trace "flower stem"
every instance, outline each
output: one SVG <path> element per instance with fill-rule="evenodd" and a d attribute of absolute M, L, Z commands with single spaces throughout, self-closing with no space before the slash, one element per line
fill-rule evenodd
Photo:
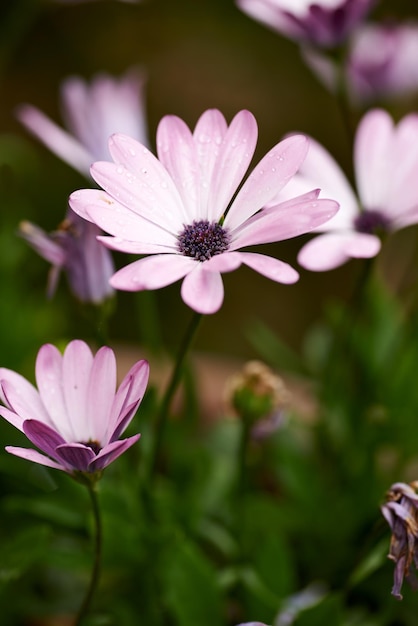
<path fill-rule="evenodd" d="M 74 626 L 81 626 L 84 618 L 87 614 L 94 594 L 98 584 L 100 573 L 102 549 L 102 527 L 100 511 L 95 483 L 88 483 L 87 486 L 91 500 L 94 522 L 95 533 L 94 546 L 95 556 L 89 585 L 84 598 L 77 615 Z"/>
<path fill-rule="evenodd" d="M 202 314 L 195 312 L 187 329 L 179 349 L 175 365 L 172 372 L 171 378 L 161 402 L 160 408 L 156 416 L 154 427 L 154 438 L 150 458 L 149 469 L 151 478 L 155 474 L 157 467 L 166 424 L 171 403 L 179 383 L 185 358 L 195 335 L 200 322 L 202 318 Z"/>

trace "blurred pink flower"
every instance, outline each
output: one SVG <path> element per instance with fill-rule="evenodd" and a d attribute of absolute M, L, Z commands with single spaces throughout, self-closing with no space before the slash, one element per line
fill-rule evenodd
<path fill-rule="evenodd" d="M 61 85 L 61 96 L 62 116 L 68 131 L 63 129 L 35 107 L 29 104 L 22 104 L 17 108 L 16 115 L 25 127 L 57 156 L 84 175 L 89 176 L 89 168 L 94 161 L 109 158 L 108 141 L 110 135 L 116 132 L 123 132 L 137 139 L 143 143 L 147 143 L 144 97 L 144 76 L 138 70 L 130 70 L 118 79 L 103 73 L 95 75 L 90 83 L 77 76 L 67 78 Z"/>
<path fill-rule="evenodd" d="M 348 43 L 346 56 L 341 66 L 334 58 L 313 47 L 304 47 L 302 57 L 315 74 L 330 91 L 336 93 L 343 79 L 350 102 L 357 105 L 380 100 L 393 100 L 403 98 L 418 91 L 418 24 L 413 22 L 401 24 L 364 24 L 354 31 Z"/>
<path fill-rule="evenodd" d="M 55 292 L 61 270 L 66 273 L 70 288 L 75 297 L 84 302 L 99 304 L 115 293 L 108 281 L 114 272 L 114 266 L 110 251 L 105 248 L 96 238 L 101 232 L 97 225 L 86 222 L 69 208 L 65 220 L 60 225 L 57 230 L 49 234 L 30 222 L 25 221 L 20 224 L 19 234 L 37 251 L 39 255 L 52 264 L 48 279 L 47 292 L 48 297 L 52 297 Z"/>
<path fill-rule="evenodd" d="M 298 261 L 303 267 L 315 271 L 326 271 L 340 266 L 351 258 L 368 258 L 377 255 L 382 245 L 378 234 L 397 230 L 418 222 L 418 114 L 408 114 L 396 126 L 387 111 L 375 109 L 368 112 L 362 119 L 357 129 L 354 150 L 354 165 L 358 198 L 340 167 L 329 153 L 319 144 L 312 139 L 307 157 L 300 170 L 279 197 L 285 199 L 291 194 L 307 192 L 314 180 L 324 193 L 336 199 L 341 207 L 336 216 L 315 230 L 324 233 L 306 243 L 299 252 Z"/>
<path fill-rule="evenodd" d="M 102 347 L 94 357 L 87 344 L 80 340 L 74 340 L 68 344 L 63 355 L 51 344 L 43 345 L 37 354 L 36 367 L 37 389 L 21 375 L 8 369 L 0 368 L 0 399 L 5 406 L 0 408 L 0 415 L 25 434 L 32 444 L 42 451 L 11 446 L 5 447 L 8 452 L 31 461 L 72 474 L 100 472 L 139 439 L 139 434 L 119 440 L 135 414 L 144 394 L 148 382 L 149 366 L 145 360 L 138 361 L 129 371 L 116 392 L 116 360 L 113 351 L 107 347 Z"/>
<path fill-rule="evenodd" d="M 237 0 L 238 7 L 255 19 L 286 36 L 302 43 L 309 43 L 321 47 L 333 47 L 341 44 L 352 30 L 356 27 L 375 4 L 375 0 Z"/>
<path fill-rule="evenodd" d="M 418 88 L 418 24 L 414 23 L 388 25 L 376 24 L 365 24 L 355 32 L 350 44 L 346 71 L 349 90 L 354 100 L 362 102 L 380 98 L 398 98 L 416 92 Z"/>
<path fill-rule="evenodd" d="M 335 214 L 339 205 L 331 200 L 317 200 L 318 190 L 310 191 L 302 196 L 260 211 L 296 173 L 306 155 L 308 142 L 304 136 L 293 136 L 276 145 L 260 162 L 237 191 L 253 156 L 257 139 L 257 126 L 254 116 L 245 110 L 238 113 L 228 127 L 224 118 L 218 110 L 208 110 L 200 118 L 193 133 L 181 119 L 175 116 L 166 116 L 160 122 L 157 133 L 158 160 L 144 146 L 127 136 L 118 134 L 111 138 L 109 146 L 114 163 L 98 162 L 92 166 L 91 175 L 105 190 L 80 190 L 70 196 L 70 206 L 81 216 L 95 223 L 114 237 L 101 237 L 102 241 L 111 248 L 130 253 L 154 255 L 136 261 L 116 273 L 111 280 L 112 287 L 132 291 L 161 288 L 183 278 L 181 294 L 185 303 L 199 313 L 214 313 L 221 307 L 224 295 L 221 273 L 235 270 L 243 263 L 270 279 L 284 283 L 295 283 L 299 274 L 286 263 L 258 253 L 238 252 L 239 248 L 291 238 L 315 228 Z"/>

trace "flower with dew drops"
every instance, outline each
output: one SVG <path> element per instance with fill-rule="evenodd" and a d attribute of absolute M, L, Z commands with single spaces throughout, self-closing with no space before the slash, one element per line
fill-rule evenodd
<path fill-rule="evenodd" d="M 100 304 L 113 295 L 114 291 L 108 282 L 114 271 L 114 266 L 110 251 L 97 241 L 97 237 L 102 231 L 94 224 L 88 223 L 77 215 L 69 208 L 65 220 L 60 224 L 57 230 L 49 234 L 37 226 L 27 221 L 23 221 L 19 227 L 19 233 L 39 255 L 52 264 L 49 274 L 47 288 L 47 297 L 52 297 L 55 292 L 60 273 L 65 272 L 72 292 L 79 301 Z"/>
<path fill-rule="evenodd" d="M 117 389 L 116 359 L 113 351 L 104 345 L 94 356 L 86 343 L 80 340 L 72 340 L 62 354 L 54 345 L 44 344 L 38 352 L 35 369 L 37 388 L 19 374 L 6 368 L 0 368 L 0 399 L 5 406 L 0 406 L 0 415 L 21 431 L 38 450 L 7 446 L 6 450 L 15 455 L 39 464 L 64 471 L 77 477 L 81 474 L 97 477 L 110 464 L 138 440 L 141 435 L 137 434 L 124 439 L 119 439 L 133 418 L 144 395 L 150 370 L 147 361 L 141 360 L 133 365 Z"/>
<path fill-rule="evenodd" d="M 89 83 L 79 76 L 72 76 L 65 79 L 61 86 L 61 98 L 62 114 L 67 131 L 60 127 L 37 108 L 29 104 L 21 104 L 17 109 L 16 114 L 19 120 L 31 133 L 60 158 L 88 178 L 91 164 L 97 160 L 109 158 L 108 141 L 110 135 L 116 132 L 125 133 L 146 144 L 147 138 L 144 97 L 144 75 L 136 69 L 131 69 L 117 79 L 105 73 L 96 74 Z"/>
<path fill-rule="evenodd" d="M 375 4 L 375 0 L 236 0 L 239 8 L 252 17 L 287 37 L 303 43 L 308 43 L 315 46 L 328 48 L 342 44 L 349 34 L 363 19 Z"/>
<path fill-rule="evenodd" d="M 148 255 L 119 270 L 110 281 L 114 288 L 132 291 L 161 288 L 182 279 L 181 295 L 185 303 L 199 313 L 212 314 L 221 308 L 224 295 L 221 273 L 232 271 L 245 264 L 270 279 L 283 283 L 294 283 L 300 276 L 290 265 L 263 254 L 237 251 L 242 247 L 280 241 L 308 232 L 333 216 L 339 207 L 334 200 L 318 199 L 319 190 L 315 189 L 299 197 L 265 208 L 297 171 L 306 156 L 309 141 L 303 136 L 295 136 L 284 140 L 268 152 L 237 191 L 253 156 L 257 139 L 257 126 L 254 116 L 247 110 L 240 111 L 228 126 L 219 110 L 208 110 L 199 119 L 193 133 L 181 119 L 175 116 L 167 116 L 162 119 L 157 129 L 157 147 L 159 160 L 144 146 L 126 135 L 117 134 L 111 137 L 109 147 L 114 162 L 97 162 L 91 168 L 92 177 L 104 190 L 80 190 L 73 193 L 69 201 L 73 210 L 111 235 L 100 239 L 108 247 L 128 253 Z"/>
<path fill-rule="evenodd" d="M 299 252 L 298 263 L 310 271 L 327 271 L 343 264 L 351 258 L 370 258 L 377 255 L 381 247 L 381 240 L 379 235 L 394 231 L 418 222 L 418 114 L 408 114 L 396 126 L 389 114 L 381 109 L 373 109 L 364 115 L 357 129 L 354 148 L 354 162 L 357 196 L 340 167 L 324 147 L 312 140 L 307 157 L 300 170 L 279 197 L 285 199 L 290 195 L 306 191 L 314 180 L 326 195 L 331 194 L 341 205 L 337 215 L 316 230 L 322 233 L 305 244 Z"/>
<path fill-rule="evenodd" d="M 418 589 L 418 582 L 412 568 L 418 569 L 418 495 L 415 491 L 418 487 L 418 480 L 410 484 L 400 483 L 393 484 L 386 495 L 386 503 L 381 507 L 382 513 L 391 528 L 392 534 L 389 553 L 388 557 L 395 562 L 394 582 L 392 593 L 397 599 L 402 600 L 401 589 L 404 577 L 414 590 Z"/>

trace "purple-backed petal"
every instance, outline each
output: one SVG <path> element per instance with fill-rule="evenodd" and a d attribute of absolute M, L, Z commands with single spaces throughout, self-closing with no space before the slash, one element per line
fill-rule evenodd
<path fill-rule="evenodd" d="M 22 221 L 19 225 L 19 235 L 26 240 L 29 244 L 39 255 L 50 263 L 54 265 L 62 266 L 66 259 L 66 254 L 63 248 L 53 240 L 53 238 L 42 229 L 28 221 Z"/>
<path fill-rule="evenodd" d="M 382 210 L 386 205 L 386 199 L 393 175 L 391 165 L 392 161 L 391 154 L 393 147 L 394 122 L 388 113 L 381 109 L 373 109 L 364 115 L 357 129 L 354 147 L 354 166 L 358 193 L 364 208 L 372 210 Z"/>
<path fill-rule="evenodd" d="M 206 271 L 204 268 L 205 263 L 198 263 L 193 271 L 186 276 L 182 284 L 181 291 L 181 295 L 184 302 L 194 310 L 199 313 L 206 314 L 211 314 L 217 312 L 222 305 L 224 294 L 223 282 L 219 272 Z"/>
<path fill-rule="evenodd" d="M 141 435 L 137 434 L 126 439 L 125 440 L 115 441 L 109 444 L 104 448 L 100 452 L 93 461 L 89 463 L 88 471 L 93 472 L 102 470 L 115 460 L 129 448 L 138 441 Z"/>
<path fill-rule="evenodd" d="M 144 146 L 126 135 L 116 134 L 109 139 L 109 149 L 116 164 L 101 162 L 92 165 L 91 172 L 93 178 L 107 191 L 120 202 L 151 221 L 175 232 L 186 216 L 184 207 L 177 189 L 168 172 L 156 157 Z"/>
<path fill-rule="evenodd" d="M 91 448 L 79 443 L 74 443 L 70 444 L 65 444 L 58 446 L 55 452 L 56 457 L 62 460 L 65 466 L 74 470 L 84 472 L 89 471 L 89 465 L 96 455 Z"/>
<path fill-rule="evenodd" d="M 235 193 L 249 166 L 255 150 L 258 133 L 257 123 L 253 115 L 248 110 L 242 110 L 235 115 L 219 147 L 219 153 L 216 157 L 216 165 L 213 170 L 212 180 L 208 181 L 210 186 L 207 207 L 207 216 L 209 220 L 219 221 Z"/>
<path fill-rule="evenodd" d="M 200 195 L 199 206 L 199 215 L 211 221 L 216 219 L 216 207 L 211 207 L 215 209 L 215 214 L 209 209 L 212 192 L 212 181 L 215 170 L 217 166 L 220 149 L 228 128 L 225 118 L 219 110 L 215 109 L 209 109 L 202 114 L 197 123 L 194 130 L 193 135 L 194 140 L 197 146 L 197 153 L 200 171 L 199 184 Z"/>
<path fill-rule="evenodd" d="M 62 436 L 53 429 L 46 425 L 35 420 L 26 420 L 23 424 L 23 431 L 29 440 L 39 449 L 52 458 L 56 459 L 56 455 L 55 451 L 57 447 L 66 443 Z"/>
<path fill-rule="evenodd" d="M 88 383 L 86 406 L 86 423 L 87 436 L 79 437 L 83 441 L 96 441 L 103 445 L 106 443 L 106 436 L 111 416 L 111 411 L 115 396 L 116 390 L 117 374 L 116 361 L 114 351 L 104 345 L 95 355 L 92 366 Z"/>
<path fill-rule="evenodd" d="M 189 224 L 195 219 L 205 218 L 199 212 L 200 205 L 199 196 L 199 178 L 198 155 L 191 131 L 182 119 L 173 115 L 164 116 L 158 125 L 156 141 L 159 159 L 169 173 L 176 186 L 185 210 L 183 215 L 184 223 Z"/>
<path fill-rule="evenodd" d="M 88 441 L 90 437 L 87 401 L 88 388 L 93 364 L 93 356 L 89 347 L 84 341 L 78 340 L 73 340 L 67 346 L 62 357 L 63 389 L 65 402 L 74 433 L 74 437 L 69 441 Z"/>
<path fill-rule="evenodd" d="M 379 238 L 373 235 L 351 232 L 335 233 L 327 233 L 316 237 L 303 246 L 298 255 L 298 263 L 306 269 L 313 271 L 327 271 L 338 267 L 352 258 L 371 258 L 378 254 L 381 244 Z"/>
<path fill-rule="evenodd" d="M 140 360 L 132 366 L 122 381 L 117 391 L 112 405 L 111 414 L 107 436 L 107 441 L 112 441 L 118 438 L 123 431 L 127 427 L 144 395 L 149 379 L 149 363 L 145 360 Z"/>
<path fill-rule="evenodd" d="M 30 105 L 21 105 L 17 110 L 17 117 L 24 126 L 47 147 L 60 158 L 85 176 L 89 176 L 89 169 L 94 158 L 84 147 L 80 142 L 53 122 L 39 110 Z"/>
<path fill-rule="evenodd" d="M 134 262 L 116 272 L 109 282 L 115 288 L 130 291 L 138 291 L 146 289 L 157 289 L 173 283 L 180 279 L 193 270 L 198 262 L 191 258 L 177 254 L 161 254 L 147 257 Z"/>
<path fill-rule="evenodd" d="M 338 205 L 334 200 L 322 199 L 310 199 L 310 193 L 307 199 L 303 196 L 289 200 L 284 203 L 263 210 L 251 218 L 239 229 L 233 233 L 230 249 L 234 250 L 247 246 L 274 242 L 288 239 L 309 232 L 322 225 L 333 217 L 338 210 Z"/>
<path fill-rule="evenodd" d="M 10 410 L 18 415 L 22 420 L 34 418 L 49 424 L 49 418 L 38 392 L 34 386 L 21 375 L 13 371 L 6 368 L 0 368 L 0 399 Z M 20 428 L 16 423 L 16 427 Z"/>
<path fill-rule="evenodd" d="M 225 227 L 232 229 L 237 228 L 264 206 L 269 204 L 297 171 L 301 165 L 307 153 L 309 144 L 307 138 L 302 135 L 294 135 L 283 140 L 267 153 L 250 174 L 232 204 L 225 219 Z"/>
<path fill-rule="evenodd" d="M 176 240 L 173 234 L 142 217 L 134 210 L 126 207 L 102 190 L 93 190 L 84 189 L 72 193 L 69 199 L 69 203 L 73 211 L 85 219 L 94 223 L 105 231 L 124 240 L 138 242 L 147 245 L 151 244 L 162 245 L 172 245 Z"/>
<path fill-rule="evenodd" d="M 64 471 L 68 471 L 67 466 L 55 462 L 44 455 L 35 450 L 11 446 L 6 446 L 5 450 L 9 453 L 29 461 L 48 467 Z"/>
<path fill-rule="evenodd" d="M 261 254 L 256 253 L 240 252 L 240 256 L 243 263 L 257 272 L 274 281 L 286 284 L 293 284 L 299 279 L 299 275 L 297 271 L 288 264 L 278 259 Z"/>
<path fill-rule="evenodd" d="M 7 408 L 0 405 L 0 415 L 16 428 L 23 432 L 23 422 L 28 418 L 23 418 L 19 415 Z"/>

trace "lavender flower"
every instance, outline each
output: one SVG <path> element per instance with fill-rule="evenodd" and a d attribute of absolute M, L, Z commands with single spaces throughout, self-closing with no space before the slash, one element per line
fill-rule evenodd
<path fill-rule="evenodd" d="M 113 351 L 107 347 L 102 347 L 94 357 L 87 344 L 80 340 L 74 340 L 68 344 L 62 355 L 54 345 L 46 344 L 39 350 L 36 361 L 36 373 L 37 389 L 20 374 L 5 368 L 0 368 L 0 399 L 5 406 L 0 408 L 0 415 L 25 434 L 32 444 L 42 451 L 10 446 L 5 447 L 8 452 L 28 460 L 75 475 L 80 473 L 98 474 L 140 438 L 139 434 L 119 440 L 135 414 L 144 394 L 148 382 L 149 366 L 145 360 L 139 361 L 129 370 L 116 392 L 116 360 Z"/>
<path fill-rule="evenodd" d="M 62 271 L 66 273 L 70 288 L 75 297 L 84 302 L 100 304 L 115 293 L 108 281 L 115 270 L 111 254 L 96 238 L 101 232 L 96 225 L 86 222 L 69 209 L 65 219 L 55 232 L 48 234 L 37 226 L 29 222 L 25 221 L 20 224 L 19 233 L 38 253 L 41 257 L 53 264 L 48 277 L 47 291 L 48 297 L 52 297 L 55 292 L 59 276 Z"/>

